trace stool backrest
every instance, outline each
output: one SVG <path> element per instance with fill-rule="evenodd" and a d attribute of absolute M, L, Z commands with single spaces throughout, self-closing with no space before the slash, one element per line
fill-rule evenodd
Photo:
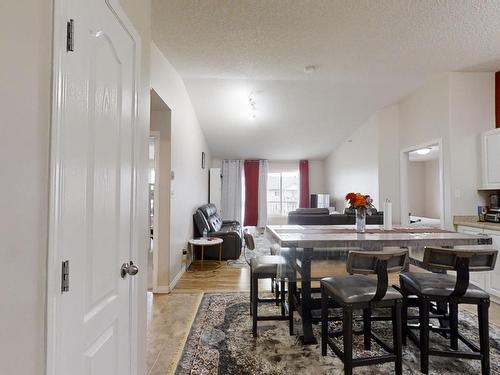
<path fill-rule="evenodd" d="M 472 271 L 476 272 L 481 271 L 490 271 L 494 269 L 497 256 L 497 250 L 488 248 L 448 249 L 450 248 L 429 247 L 424 248 L 424 256 L 423 263 L 431 269 L 448 270 L 452 270 L 456 271 L 456 282 L 452 295 L 457 297 L 462 296 L 467 292 L 469 284 L 469 272 Z"/>
<path fill-rule="evenodd" d="M 249 250 L 253 251 L 255 248 L 255 244 L 253 236 L 250 233 L 246 232 L 244 234 L 244 239 L 246 248 Z"/>
<path fill-rule="evenodd" d="M 386 272 L 390 273 L 395 272 L 401 272 L 406 266 L 408 259 L 408 250 L 403 250 L 400 249 L 396 250 L 374 251 L 350 251 L 347 260 L 347 272 L 351 274 L 377 274 L 379 266 L 382 262 L 386 264 Z"/>
<path fill-rule="evenodd" d="M 388 288 L 388 272 L 399 272 L 404 269 L 408 261 L 408 250 L 399 250 L 373 251 L 350 251 L 347 260 L 347 272 L 351 274 L 377 274 L 377 288 L 374 296 L 371 301 L 372 302 L 383 300 Z"/>
<path fill-rule="evenodd" d="M 472 272 L 486 271 L 490 271 L 494 269 L 498 251 L 494 249 L 484 247 L 480 248 L 454 249 L 435 247 L 426 247 L 424 251 L 424 256 L 423 263 L 433 269 L 448 270 L 452 270 L 457 271 L 460 263 L 460 259 L 468 259 L 468 270 Z"/>

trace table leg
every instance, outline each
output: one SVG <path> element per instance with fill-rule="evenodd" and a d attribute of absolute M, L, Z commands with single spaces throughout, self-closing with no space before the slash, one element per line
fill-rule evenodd
<path fill-rule="evenodd" d="M 289 334 L 294 336 L 294 321 L 293 321 L 295 306 L 296 279 L 296 272 L 292 264 L 296 262 L 296 248 L 290 248 L 288 255 L 285 255 L 285 258 L 289 264 L 290 269 L 289 273 L 291 274 L 287 275 L 288 279 L 288 296 L 289 322 Z"/>
<path fill-rule="evenodd" d="M 204 266 L 204 245 L 201 245 L 201 267 L 203 270 Z"/>
<path fill-rule="evenodd" d="M 312 307 L 311 288 L 311 261 L 313 253 L 313 248 L 304 248 L 301 269 L 301 282 L 302 304 L 301 308 L 302 316 L 302 321 L 303 335 L 301 338 L 303 344 L 316 344 L 317 342 L 314 336 L 312 328 L 312 316 L 311 311 Z"/>
<path fill-rule="evenodd" d="M 222 243 L 220 243 L 219 246 L 219 263 L 221 263 L 222 247 Z"/>

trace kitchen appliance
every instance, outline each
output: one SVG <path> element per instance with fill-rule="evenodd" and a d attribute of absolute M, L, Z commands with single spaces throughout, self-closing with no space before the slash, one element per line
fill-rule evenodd
<path fill-rule="evenodd" d="M 310 199 L 310 207 L 313 208 L 328 208 L 330 205 L 330 195 L 328 194 L 311 194 Z"/>
<path fill-rule="evenodd" d="M 478 220 L 479 222 L 483 222 L 486 221 L 486 214 L 488 213 L 489 207 L 487 206 L 478 206 Z"/>
<path fill-rule="evenodd" d="M 490 208 L 490 209 L 486 215 L 486 221 L 490 222 L 499 223 L 500 223 L 500 208 Z"/>
<path fill-rule="evenodd" d="M 490 208 L 493 209 L 499 209 L 500 207 L 500 195 L 498 194 L 491 194 L 490 197 Z"/>

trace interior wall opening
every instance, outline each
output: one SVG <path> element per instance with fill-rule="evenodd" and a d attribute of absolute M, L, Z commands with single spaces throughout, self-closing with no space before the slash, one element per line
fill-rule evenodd
<path fill-rule="evenodd" d="M 149 154 L 150 172 L 149 185 L 150 231 L 151 237 L 150 242 L 151 246 L 148 250 L 148 289 L 154 293 L 170 293 L 170 277 L 169 273 L 170 261 L 171 194 L 171 110 L 158 95 L 155 91 L 151 90 L 150 133 Z"/>
<path fill-rule="evenodd" d="M 443 214 L 444 210 L 442 152 L 441 143 L 436 141 L 416 146 L 402 151 L 401 178 L 402 195 L 401 212 L 403 225 L 416 226 L 426 226 L 443 227 L 444 223 L 444 219 Z"/>

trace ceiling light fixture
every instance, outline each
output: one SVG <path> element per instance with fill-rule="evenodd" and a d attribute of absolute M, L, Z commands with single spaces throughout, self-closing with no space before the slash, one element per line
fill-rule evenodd
<path fill-rule="evenodd" d="M 416 153 L 420 155 L 426 155 L 430 153 L 431 149 L 432 148 L 425 148 L 417 150 L 416 149 Z"/>

